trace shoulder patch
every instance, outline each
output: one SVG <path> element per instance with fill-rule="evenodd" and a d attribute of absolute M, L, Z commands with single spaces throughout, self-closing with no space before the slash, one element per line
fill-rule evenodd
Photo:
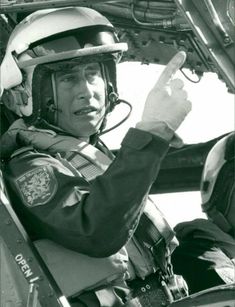
<path fill-rule="evenodd" d="M 29 207 L 32 207 L 46 204 L 55 194 L 58 186 L 57 181 L 54 174 L 51 166 L 47 165 L 43 165 L 35 168 L 25 173 L 16 179 L 16 184 L 19 191 L 22 199 L 25 205 Z"/>

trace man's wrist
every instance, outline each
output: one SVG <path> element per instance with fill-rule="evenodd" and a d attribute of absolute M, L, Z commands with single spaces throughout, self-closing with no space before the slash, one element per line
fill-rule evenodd
<path fill-rule="evenodd" d="M 173 129 L 169 127 L 169 126 L 166 122 L 162 121 L 141 121 L 137 123 L 135 127 L 138 129 L 149 132 L 165 140 L 170 143 L 173 147 L 178 147 L 176 148 L 183 146 L 183 142 L 181 138 L 176 134 L 175 133 Z"/>
<path fill-rule="evenodd" d="M 136 124 L 136 128 L 142 130 L 149 132 L 162 138 L 166 140 L 166 141 L 170 141 L 174 135 L 174 132 L 165 122 L 161 121 L 141 121 Z"/>

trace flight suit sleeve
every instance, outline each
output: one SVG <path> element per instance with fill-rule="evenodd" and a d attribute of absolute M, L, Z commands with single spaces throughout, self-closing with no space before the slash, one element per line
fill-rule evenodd
<path fill-rule="evenodd" d="M 7 180 L 14 201 L 20 194 L 20 198 L 16 206 L 28 228 L 33 230 L 39 238 L 49 238 L 66 247 L 93 257 L 104 257 L 114 254 L 123 246 L 134 232 L 144 205 L 144 201 L 158 173 L 161 162 L 168 150 L 168 143 L 164 140 L 147 132 L 132 128 L 128 132 L 116 157 L 104 174 L 97 177 L 87 187 L 87 182 L 81 177 L 75 175 L 73 171 L 63 165 L 56 159 L 39 153 L 27 154 L 13 158 L 9 164 L 6 173 Z M 74 201 L 69 205 L 64 204 L 72 197 Z"/>

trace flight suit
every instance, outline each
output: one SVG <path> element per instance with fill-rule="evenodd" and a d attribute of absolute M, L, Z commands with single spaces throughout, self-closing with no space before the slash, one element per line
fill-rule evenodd
<path fill-rule="evenodd" d="M 89 181 L 65 159 L 69 149 L 68 145 L 58 147 L 56 143 L 52 146 L 48 143 L 48 147 L 41 150 L 36 150 L 32 148 L 22 148 L 14 154 L 5 166 L 4 172 L 6 183 L 14 208 L 27 230 L 34 240 L 48 239 L 73 251 L 90 257 L 99 258 L 109 257 L 119 252 L 132 236 L 137 226 L 145 204 L 145 200 L 152 184 L 156 179 L 162 160 L 168 151 L 169 143 L 157 136 L 141 130 L 131 128 L 124 139 L 121 147 L 115 159 L 104 173 Z M 125 298 L 128 294 L 128 289 L 122 281 L 120 287 L 118 285 L 110 291 L 103 290 L 102 294 L 108 302 L 99 302 L 99 295 L 93 296 L 92 291 L 83 293 L 80 297 L 87 306 L 122 306 Z"/>

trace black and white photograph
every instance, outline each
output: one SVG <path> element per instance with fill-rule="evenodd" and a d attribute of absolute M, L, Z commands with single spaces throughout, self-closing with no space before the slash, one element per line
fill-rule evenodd
<path fill-rule="evenodd" d="M 0 236 L 0 307 L 235 307 L 235 0 L 0 0 Z"/>

